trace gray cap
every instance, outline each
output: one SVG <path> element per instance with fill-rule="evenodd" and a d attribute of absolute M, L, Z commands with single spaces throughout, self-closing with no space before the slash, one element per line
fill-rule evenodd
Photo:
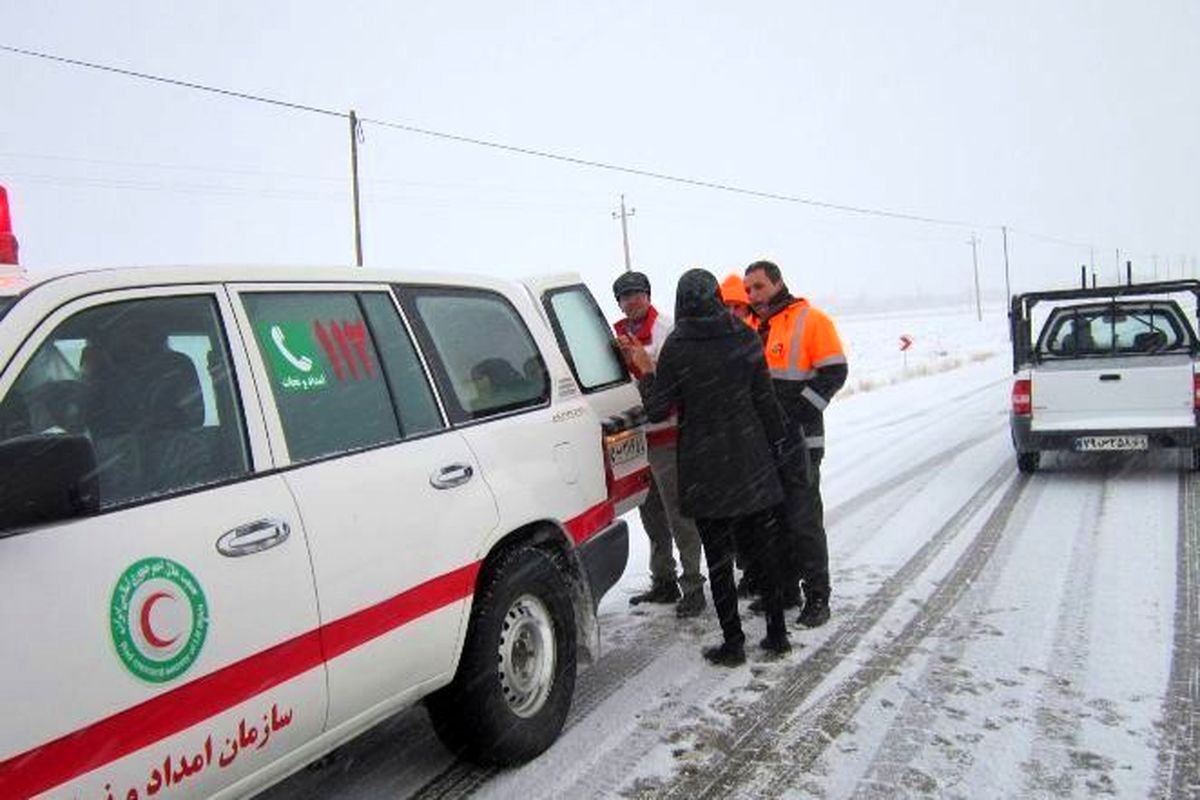
<path fill-rule="evenodd" d="M 639 293 L 651 294 L 651 286 L 648 277 L 640 272 L 629 271 L 621 274 L 613 283 L 613 292 L 615 299 L 619 300 L 624 294 Z"/>

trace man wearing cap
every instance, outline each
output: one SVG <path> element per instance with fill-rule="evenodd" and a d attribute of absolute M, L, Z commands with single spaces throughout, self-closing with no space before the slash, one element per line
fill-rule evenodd
<path fill-rule="evenodd" d="M 791 296 L 777 265 L 769 261 L 755 261 L 745 269 L 745 285 L 758 325 L 776 394 L 796 432 L 795 441 L 804 441 L 809 463 L 807 469 L 800 467 L 800 457 L 792 468 L 781 470 L 785 495 L 784 506 L 791 552 L 784 569 L 788 572 L 784 600 L 786 605 L 799 604 L 799 582 L 804 582 L 804 604 L 798 622 L 805 627 L 818 627 L 829 620 L 830 580 L 826 534 L 823 525 L 823 507 L 819 483 L 819 468 L 824 452 L 823 411 L 848 378 L 848 363 L 832 319 L 804 299 Z"/>
<path fill-rule="evenodd" d="M 706 605 L 703 587 L 704 579 L 700 572 L 701 542 L 694 521 L 681 515 L 678 493 L 676 446 L 678 435 L 676 420 L 673 416 L 663 422 L 648 424 L 647 429 L 648 454 L 652 476 L 650 491 L 639 512 L 650 543 L 651 588 L 630 598 L 630 604 L 676 602 L 676 614 L 681 617 L 692 617 L 701 613 Z M 635 341 L 645 348 L 653 362 L 657 362 L 659 352 L 672 328 L 672 321 L 652 306 L 650 280 L 641 272 L 625 272 L 614 281 L 613 293 L 625 317 L 613 325 L 619 339 Z M 683 575 L 677 577 L 672 541 L 678 549 Z"/>

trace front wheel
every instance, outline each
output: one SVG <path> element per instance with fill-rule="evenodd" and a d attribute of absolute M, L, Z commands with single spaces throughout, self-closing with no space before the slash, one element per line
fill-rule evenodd
<path fill-rule="evenodd" d="M 547 749 L 560 733 L 572 701 L 576 667 L 576 634 L 570 588 L 567 577 L 549 553 L 532 547 L 519 547 L 505 553 L 490 567 L 477 596 L 455 682 L 427 698 L 426 704 L 437 735 L 449 749 L 483 764 L 503 766 L 524 763 Z"/>
<path fill-rule="evenodd" d="M 1031 451 L 1027 452 L 1017 452 L 1017 462 L 1019 471 L 1027 474 L 1035 472 L 1040 464 L 1040 451 Z"/>

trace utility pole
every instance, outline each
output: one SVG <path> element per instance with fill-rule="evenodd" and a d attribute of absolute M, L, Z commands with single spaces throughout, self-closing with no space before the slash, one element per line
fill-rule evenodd
<path fill-rule="evenodd" d="M 973 233 L 969 242 L 972 247 L 973 264 L 974 272 L 974 284 L 977 313 L 977 320 L 982 321 L 981 301 L 977 252 L 978 237 Z"/>
<path fill-rule="evenodd" d="M 1158 254 L 1152 254 L 1153 270 L 1153 275 L 1154 281 L 1158 279 Z M 1167 279 L 1170 279 L 1170 263 L 1168 258 L 1167 265 Z"/>
<path fill-rule="evenodd" d="M 1002 225 L 1003 246 L 1005 273 L 1006 299 L 1006 309 L 1011 305 L 1011 293 L 1008 250 L 1007 239 L 1007 227 Z"/>
<path fill-rule="evenodd" d="M 625 267 L 627 272 L 631 272 L 632 268 L 627 225 L 627 218 L 636 214 L 636 209 L 631 208 L 627 211 L 625 203 L 625 197 L 622 193 L 620 197 L 620 212 L 612 212 L 612 219 L 620 219 L 621 225 Z"/>
<path fill-rule="evenodd" d="M 359 181 L 358 168 L 358 145 L 361 131 L 355 111 L 352 108 L 349 112 L 352 193 L 355 253 L 356 265 L 362 267 L 363 261 L 361 226 Z"/>
<path fill-rule="evenodd" d="M 1115 258 L 1116 278 L 1115 285 L 1121 285 L 1121 275 L 1120 273 L 1121 265 L 1120 248 L 1115 248 Z"/>

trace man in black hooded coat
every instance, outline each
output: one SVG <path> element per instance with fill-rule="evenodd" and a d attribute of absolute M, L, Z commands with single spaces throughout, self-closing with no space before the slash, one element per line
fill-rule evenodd
<path fill-rule="evenodd" d="M 722 303 L 716 278 L 705 270 L 693 269 L 681 276 L 676 293 L 676 323 L 654 366 L 635 341 L 621 341 L 627 359 L 645 373 L 638 383 L 647 415 L 652 421 L 664 419 L 675 409 L 679 420 L 678 467 L 681 514 L 696 520 L 704 547 L 714 601 L 724 636 L 724 644 L 703 649 L 706 660 L 731 667 L 746 660 L 732 567 L 735 535 L 753 544 L 752 556 L 762 569 L 768 635 L 760 646 L 776 654 L 790 650 L 783 615 L 777 544 L 783 536 L 775 509 L 784 496 L 776 465 L 798 444 L 789 442 L 785 416 L 775 396 L 760 339 L 748 326 L 734 318 Z"/>

